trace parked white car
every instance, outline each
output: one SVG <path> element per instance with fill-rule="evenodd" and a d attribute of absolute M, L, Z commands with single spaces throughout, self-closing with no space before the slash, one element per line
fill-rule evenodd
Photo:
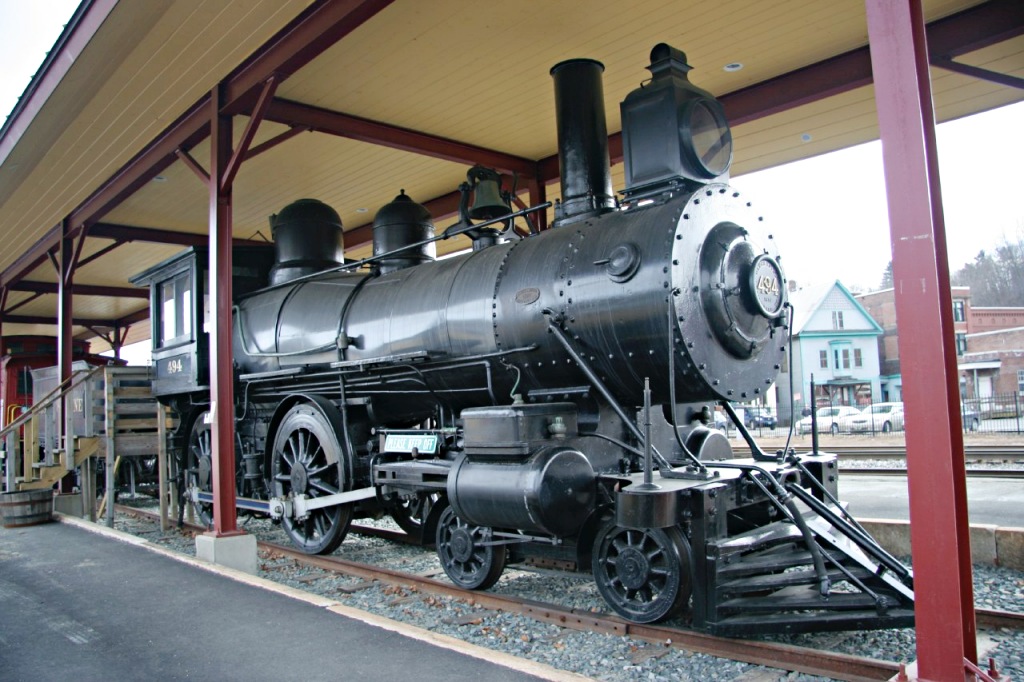
<path fill-rule="evenodd" d="M 834 435 L 840 432 L 842 419 L 861 414 L 857 408 L 849 406 L 820 407 L 816 412 L 817 428 L 819 433 L 826 432 Z M 812 432 L 812 418 L 808 416 L 800 420 L 797 425 L 801 436 Z"/>
<path fill-rule="evenodd" d="M 849 419 L 847 424 L 851 433 L 874 432 L 887 433 L 894 430 L 902 430 L 904 426 L 904 414 L 902 401 L 891 403 L 877 403 L 866 408 L 858 415 Z"/>

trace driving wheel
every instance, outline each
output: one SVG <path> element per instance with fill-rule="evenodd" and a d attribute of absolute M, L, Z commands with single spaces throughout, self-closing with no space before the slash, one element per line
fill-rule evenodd
<path fill-rule="evenodd" d="M 342 451 L 333 428 L 321 411 L 308 404 L 299 404 L 292 408 L 283 419 L 275 437 L 272 454 L 271 479 L 274 495 L 280 497 L 304 495 L 309 499 L 342 492 L 345 488 Z M 335 550 L 343 540 L 350 524 L 352 513 L 351 504 L 314 509 L 302 520 L 287 516 L 282 519 L 282 525 L 291 542 L 305 554 L 326 554 Z"/>
<path fill-rule="evenodd" d="M 184 498 L 190 489 L 195 488 L 202 492 L 212 492 L 212 431 L 209 421 L 210 411 L 202 411 L 194 416 L 181 466 L 185 477 L 180 493 Z M 213 504 L 189 501 L 194 511 L 196 522 L 208 528 L 212 527 Z"/>

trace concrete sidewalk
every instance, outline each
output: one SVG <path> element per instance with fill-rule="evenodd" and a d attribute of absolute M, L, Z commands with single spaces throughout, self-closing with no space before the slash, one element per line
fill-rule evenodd
<path fill-rule="evenodd" d="M 274 680 L 403 680 L 448 682 L 471 678 L 498 681 L 583 678 L 500 654 L 381 619 L 382 628 L 337 612 L 347 610 L 328 599 L 295 599 L 285 595 L 289 590 L 249 576 L 244 583 L 220 573 L 242 577 L 229 570 L 201 568 L 70 524 L 55 523 L 27 528 L 0 530 L 0 678 L 7 680 Z"/>

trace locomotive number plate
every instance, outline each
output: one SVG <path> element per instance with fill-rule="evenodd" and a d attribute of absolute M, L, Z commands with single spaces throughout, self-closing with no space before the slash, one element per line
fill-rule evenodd
<path fill-rule="evenodd" d="M 426 454 L 436 454 L 438 447 L 438 436 L 433 434 L 386 434 L 384 450 L 388 452 L 394 452 L 411 453 L 415 448 L 419 453 Z"/>
<path fill-rule="evenodd" d="M 164 378 L 174 377 L 180 375 L 188 375 L 191 370 L 191 357 L 187 354 L 162 359 L 157 362 L 157 378 Z"/>

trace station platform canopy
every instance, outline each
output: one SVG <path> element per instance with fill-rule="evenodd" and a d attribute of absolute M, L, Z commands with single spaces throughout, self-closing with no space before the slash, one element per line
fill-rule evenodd
<path fill-rule="evenodd" d="M 558 198 L 558 165 L 551 65 L 568 58 L 590 57 L 605 64 L 604 86 L 615 188 L 622 189 L 619 101 L 646 78 L 649 50 L 662 41 L 686 51 L 694 82 L 723 100 L 735 136 L 734 176 L 854 145 L 878 137 L 864 5 L 859 2 L 719 0 L 560 1 L 528 0 L 492 5 L 455 0 L 248 0 L 84 1 L 0 133 L 0 284 L 3 288 L 3 334 L 56 334 L 57 278 L 53 255 L 63 235 L 74 236 L 80 252 L 74 279 L 74 334 L 103 351 L 112 329 L 129 330 L 126 343 L 149 337 L 147 292 L 130 287 L 128 278 L 191 244 L 207 240 L 210 196 L 201 176 L 209 162 L 209 110 L 212 90 L 223 83 L 225 112 L 235 116 L 234 135 L 239 139 L 257 107 L 265 115 L 233 185 L 233 227 L 236 240 L 269 238 L 268 217 L 296 198 L 312 197 L 325 201 L 343 216 L 347 257 L 369 255 L 372 215 L 402 190 L 431 209 L 440 228 L 454 219 L 458 185 L 477 162 L 516 178 L 521 191 Z M 1012 85 L 1024 77 L 1024 5 L 1017 0 L 925 0 L 936 114 L 941 122 L 1024 99 L 1024 89 Z M 467 246 L 444 242 L 440 252 Z"/>

